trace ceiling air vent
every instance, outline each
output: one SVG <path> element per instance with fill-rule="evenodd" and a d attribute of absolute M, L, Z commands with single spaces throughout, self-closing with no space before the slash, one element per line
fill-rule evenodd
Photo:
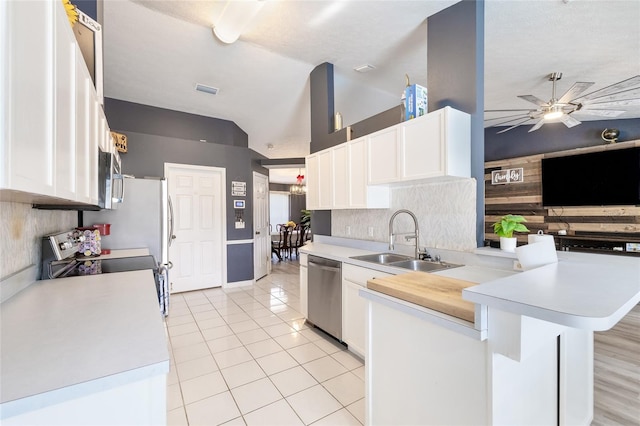
<path fill-rule="evenodd" d="M 375 69 L 375 66 L 374 66 L 370 64 L 364 64 L 353 68 L 355 69 L 354 70 L 361 73 L 365 73 L 371 71 Z"/>
<path fill-rule="evenodd" d="M 215 95 L 216 95 L 219 89 L 214 87 L 201 84 L 197 83 L 195 87 L 196 90 L 199 91 L 210 94 Z"/>

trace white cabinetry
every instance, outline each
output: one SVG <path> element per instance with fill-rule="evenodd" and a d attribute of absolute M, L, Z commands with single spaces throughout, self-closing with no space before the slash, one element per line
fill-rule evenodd
<path fill-rule="evenodd" d="M 367 185 L 367 160 L 366 137 L 358 139 L 341 144 L 306 157 L 307 178 L 307 209 L 314 210 L 368 208 L 389 208 L 389 188 L 382 186 L 375 187 Z"/>
<path fill-rule="evenodd" d="M 379 131 L 368 136 L 368 170 L 369 174 L 368 183 L 372 185 L 388 183 L 398 180 L 400 174 L 400 166 L 398 144 L 398 127 L 395 126 L 390 128 Z"/>
<path fill-rule="evenodd" d="M 63 5 L 58 1 L 10 1 L 0 3 L 0 49 L 3 53 L 3 60 L 0 66 L 0 161 L 4 165 L 0 170 L 0 199 L 9 201 L 62 204 L 73 203 L 97 204 L 97 164 L 98 160 L 96 122 L 91 122 L 91 111 L 98 106 L 94 88 L 89 77 L 80 51 L 72 31 Z M 108 131 L 105 118 L 104 129 Z"/>
<path fill-rule="evenodd" d="M 70 29 L 64 8 L 56 8 L 55 33 L 54 78 L 55 100 L 54 118 L 55 134 L 55 196 L 73 201 L 76 197 L 76 170 L 77 166 L 76 133 L 75 125 L 77 104 L 76 99 L 76 54 L 81 54 L 76 49 L 76 45 L 73 34 Z"/>
<path fill-rule="evenodd" d="M 377 132 L 369 136 L 368 144 L 369 164 L 369 184 L 381 184 L 449 176 L 462 177 L 470 177 L 470 115 L 448 107 L 446 107 L 421 117 L 405 122 L 391 128 Z"/>
<path fill-rule="evenodd" d="M 319 204 L 318 208 L 321 210 L 327 210 L 332 208 L 334 179 L 332 175 L 333 161 L 332 150 L 325 150 L 318 153 L 318 192 Z"/>
<path fill-rule="evenodd" d="M 348 349 L 353 352 L 364 358 L 365 356 L 365 343 L 367 326 L 367 301 L 358 294 L 359 290 L 366 287 L 367 281 L 374 278 L 378 278 L 390 276 L 390 274 L 343 263 L 342 274 L 342 339 L 348 345 Z"/>
<path fill-rule="evenodd" d="M 3 44 L 2 79 L 1 111 L 3 126 L 3 134 L 0 142 L 2 168 L 0 174 L 0 188 L 8 189 L 34 194 L 55 194 L 54 179 L 55 150 L 54 143 L 54 99 L 53 70 L 55 5 L 60 2 L 10 1 L 1 3 L 3 23 L 0 38 Z"/>
<path fill-rule="evenodd" d="M 300 306 L 301 312 L 306 320 L 308 316 L 308 267 L 307 269 L 308 261 L 308 255 L 304 253 L 300 253 L 300 266 L 299 270 L 300 280 Z"/>
<path fill-rule="evenodd" d="M 328 210 L 332 208 L 333 202 L 333 184 L 334 180 L 332 176 L 333 170 L 333 156 L 332 149 L 327 149 L 306 157 L 307 183 L 307 209 L 312 210 Z"/>

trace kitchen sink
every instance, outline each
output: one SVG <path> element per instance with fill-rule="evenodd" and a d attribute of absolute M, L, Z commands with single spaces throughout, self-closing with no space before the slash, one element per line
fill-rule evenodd
<path fill-rule="evenodd" d="M 395 262 L 388 265 L 391 266 L 407 269 L 414 271 L 431 272 L 437 271 L 445 269 L 453 268 L 462 266 L 463 265 L 454 264 L 443 262 L 439 262 L 423 260 L 410 259 L 410 260 Z"/>
<path fill-rule="evenodd" d="M 463 266 L 461 265 L 438 261 L 418 260 L 410 256 L 392 253 L 379 253 L 373 254 L 356 256 L 350 257 L 353 259 L 400 268 L 406 269 L 414 271 L 431 272 L 452 268 Z"/>
<path fill-rule="evenodd" d="M 380 253 L 378 254 L 373 254 L 356 256 L 350 257 L 353 259 L 365 261 L 380 264 L 389 264 L 395 262 L 405 261 L 412 260 L 412 257 L 393 253 Z"/>

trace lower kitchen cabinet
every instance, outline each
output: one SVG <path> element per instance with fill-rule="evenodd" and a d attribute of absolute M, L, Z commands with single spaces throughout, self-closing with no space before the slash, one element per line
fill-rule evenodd
<path fill-rule="evenodd" d="M 299 270 L 300 280 L 300 306 L 301 312 L 306 320 L 308 316 L 308 271 L 307 267 L 308 263 L 308 255 L 304 253 L 300 253 L 300 266 Z"/>
<path fill-rule="evenodd" d="M 374 278 L 379 278 L 392 275 L 390 274 L 381 272 L 344 263 L 343 262 L 342 275 L 342 339 L 348 346 L 349 350 L 364 358 L 365 354 L 366 334 L 368 326 L 367 321 L 367 301 L 359 295 L 359 290 L 366 287 L 367 281 Z"/>

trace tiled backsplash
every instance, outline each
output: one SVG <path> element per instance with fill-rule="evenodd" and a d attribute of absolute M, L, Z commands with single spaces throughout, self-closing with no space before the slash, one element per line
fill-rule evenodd
<path fill-rule="evenodd" d="M 53 211 L 33 209 L 30 204 L 7 202 L 0 202 L 0 262 L 0 280 L 33 264 L 39 265 L 41 253 L 41 237 L 50 233 L 70 229 L 77 226 L 77 211 Z"/>
<path fill-rule="evenodd" d="M 408 209 L 417 216 L 420 230 L 420 246 L 463 251 L 470 251 L 476 249 L 476 179 L 458 179 L 451 181 L 420 183 L 409 186 L 392 188 L 390 209 L 350 210 L 334 210 L 331 214 L 331 236 L 383 242 L 388 242 L 389 220 L 392 214 L 399 209 Z M 399 214 L 394 222 L 394 233 L 413 233 L 413 222 L 409 215 Z M 396 244 L 414 245 L 413 241 L 406 242 L 400 235 L 396 240 Z M 369 228 L 372 228 L 373 236 L 369 235 Z"/>

